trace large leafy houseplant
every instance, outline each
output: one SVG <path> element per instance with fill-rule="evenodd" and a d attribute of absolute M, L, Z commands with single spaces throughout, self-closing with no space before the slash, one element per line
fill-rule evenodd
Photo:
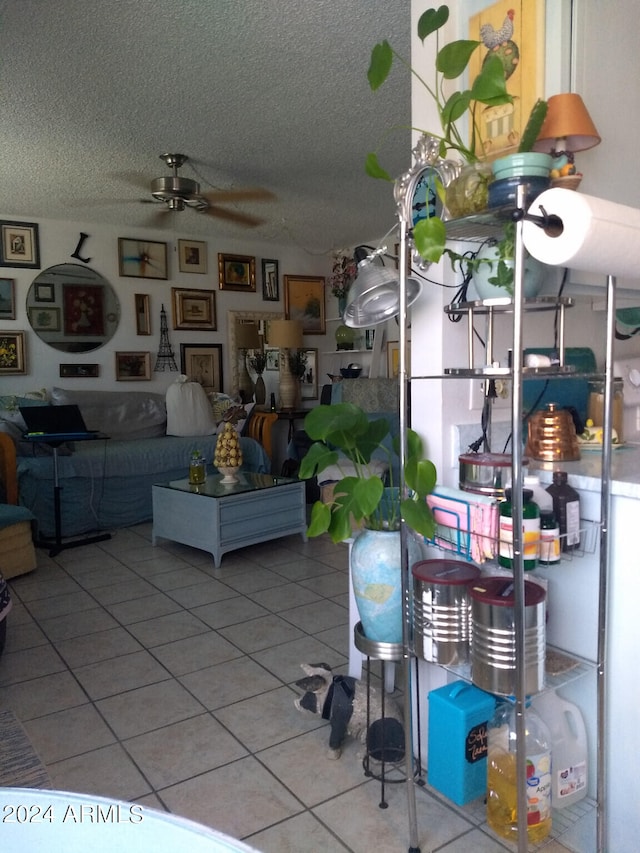
<path fill-rule="evenodd" d="M 413 430 L 408 430 L 404 475 L 410 496 L 402 497 L 392 482 L 386 490 L 381 479 L 371 471 L 370 464 L 375 450 L 391 460 L 392 454 L 399 452 L 399 436 L 394 437 L 392 451 L 384 441 L 391 431 L 387 419 L 370 420 L 364 411 L 352 403 L 339 403 L 330 405 L 320 405 L 309 412 L 305 418 L 305 430 L 314 443 L 301 462 L 299 477 L 306 480 L 334 465 L 340 466 L 345 461 L 351 462 L 356 473 L 347 475 L 336 483 L 332 503 L 316 502 L 313 507 L 307 535 L 316 536 L 328 531 L 335 543 L 353 536 L 351 518 L 371 529 L 380 530 L 398 529 L 402 517 L 411 528 L 428 538 L 434 537 L 435 525 L 426 497 L 435 487 L 437 475 L 435 467 L 431 461 L 423 458 L 422 440 Z"/>
<path fill-rule="evenodd" d="M 512 103 L 514 98 L 506 89 L 505 66 L 498 55 L 489 53 L 469 88 L 462 88 L 447 95 L 447 86 L 466 72 L 472 55 L 482 45 L 481 41 L 461 38 L 437 49 L 434 79 L 430 84 L 385 40 L 373 47 L 368 74 L 369 85 L 374 92 L 384 83 L 390 73 L 395 59 L 407 68 L 417 79 L 434 102 L 440 123 L 440 132 L 422 131 L 440 141 L 440 157 L 445 158 L 450 151 L 456 152 L 467 163 L 475 163 L 481 159 L 477 152 L 484 150 L 478 119 L 480 109 Z M 426 261 L 437 262 L 445 250 L 446 226 L 440 217 L 432 216 L 418 221 L 413 229 L 413 239 L 417 250 Z M 418 18 L 417 33 L 423 43 L 428 36 L 435 34 L 436 39 L 449 17 L 449 6 L 444 5 L 428 9 Z M 546 102 L 538 101 L 533 107 L 519 147 L 520 151 L 530 151 L 546 116 Z M 376 152 L 367 154 L 365 168 L 370 177 L 393 180 L 380 164 Z M 465 143 L 462 128 L 457 124 L 465 116 L 469 121 L 469 143 Z"/>

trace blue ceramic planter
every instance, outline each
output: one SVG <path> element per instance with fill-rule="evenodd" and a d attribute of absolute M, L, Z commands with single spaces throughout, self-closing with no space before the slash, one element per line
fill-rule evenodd
<path fill-rule="evenodd" d="M 401 543 L 399 531 L 371 530 L 365 529 L 357 537 L 353 544 L 351 552 L 351 574 L 357 607 L 365 636 L 374 642 L 402 643 L 403 636 L 402 627 L 403 617 L 401 563 Z M 409 565 L 420 559 L 420 552 L 416 542 L 409 537 Z"/>

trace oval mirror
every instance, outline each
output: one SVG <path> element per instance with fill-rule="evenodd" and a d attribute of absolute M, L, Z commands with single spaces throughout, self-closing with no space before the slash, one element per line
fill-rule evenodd
<path fill-rule="evenodd" d="M 66 263 L 50 267 L 39 273 L 32 283 L 27 295 L 27 315 L 33 331 L 47 344 L 65 353 L 86 353 L 101 347 L 113 337 L 120 319 L 120 306 L 116 293 L 108 281 L 93 269 L 77 264 Z"/>

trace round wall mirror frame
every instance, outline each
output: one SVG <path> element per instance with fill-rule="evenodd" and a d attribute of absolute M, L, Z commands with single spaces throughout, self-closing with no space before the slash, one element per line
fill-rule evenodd
<path fill-rule="evenodd" d="M 40 272 L 33 281 L 27 295 L 26 303 L 28 319 L 33 330 L 43 342 L 65 353 L 85 353 L 98 349 L 109 341 L 117 330 L 120 318 L 120 303 L 112 286 L 101 274 L 90 268 L 79 264 L 66 263 L 50 267 Z"/>

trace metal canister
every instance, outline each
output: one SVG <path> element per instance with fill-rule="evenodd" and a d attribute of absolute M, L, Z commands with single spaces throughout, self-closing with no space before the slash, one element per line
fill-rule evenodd
<path fill-rule="evenodd" d="M 514 582 L 511 577 L 493 577 L 483 578 L 469 587 L 471 602 L 471 675 L 473 683 L 480 688 L 496 695 L 511 696 L 516 693 L 515 604 Z M 525 604 L 524 611 L 525 641 L 524 658 L 526 694 L 534 694 L 543 689 L 544 682 L 545 646 L 545 590 L 537 583 L 525 579 Z"/>
<path fill-rule="evenodd" d="M 594 425 L 600 427 L 604 426 L 604 405 L 605 385 L 604 381 L 589 381 L 589 393 L 587 417 L 591 419 Z M 622 378 L 615 378 L 613 382 L 612 417 L 612 426 L 616 430 L 618 441 L 623 443 L 624 401 L 624 382 Z"/>
<path fill-rule="evenodd" d="M 424 660 L 444 665 L 453 665 L 467 662 L 469 657 L 470 611 L 469 584 L 478 580 L 480 572 L 476 566 L 458 560 L 434 559 L 416 562 L 412 568 L 413 579 L 414 639 L 416 654 Z"/>

